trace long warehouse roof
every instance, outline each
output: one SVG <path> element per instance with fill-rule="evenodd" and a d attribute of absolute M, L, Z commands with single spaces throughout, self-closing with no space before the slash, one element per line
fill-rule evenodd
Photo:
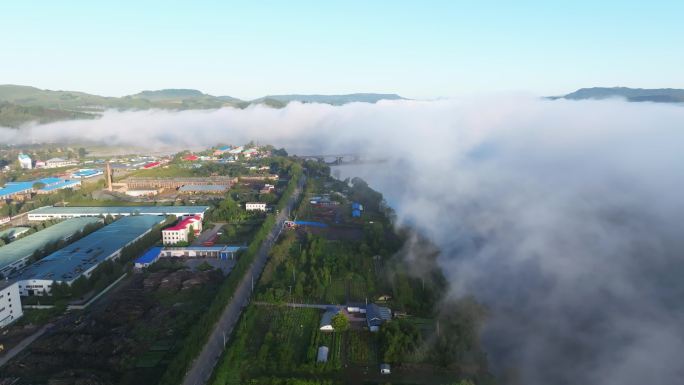
<path fill-rule="evenodd" d="M 208 210 L 210 206 L 119 206 L 85 207 L 60 207 L 46 206 L 30 211 L 28 215 L 121 215 L 132 215 L 136 214 L 145 215 L 168 215 L 181 214 L 185 215 L 192 214 L 202 214 Z"/>
<path fill-rule="evenodd" d="M 83 273 L 102 262 L 110 256 L 143 235 L 156 225 L 163 222 L 166 218 L 159 216 L 130 216 L 122 218 L 52 254 L 31 265 L 16 278 L 20 280 L 39 279 L 70 282 L 76 279 Z"/>
<path fill-rule="evenodd" d="M 69 238 L 89 224 L 96 223 L 102 219 L 91 217 L 84 218 L 73 218 L 56 224 L 35 233 L 22 238 L 0 248 L 0 269 L 17 261 L 23 258 L 31 256 L 34 252 L 43 248 L 49 244 L 60 240 Z"/>

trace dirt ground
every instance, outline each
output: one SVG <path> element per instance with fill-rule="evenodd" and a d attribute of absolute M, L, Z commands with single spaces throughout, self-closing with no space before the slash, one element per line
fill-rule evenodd
<path fill-rule="evenodd" d="M 203 299 L 212 297 L 222 277 L 218 271 L 200 272 L 164 270 L 147 274 L 135 275 L 100 305 L 84 311 L 69 313 L 18 356 L 3 367 L 0 376 L 0 385 L 6 380 L 13 384 L 86 385 L 133 384 L 156 383 L 159 377 L 192 323 L 204 306 Z"/>

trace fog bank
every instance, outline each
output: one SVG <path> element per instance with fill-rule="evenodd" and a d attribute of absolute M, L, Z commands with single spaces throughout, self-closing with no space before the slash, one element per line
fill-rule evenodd
<path fill-rule="evenodd" d="M 684 345 L 684 202 L 680 196 L 684 188 L 684 107 L 674 105 L 624 102 L 619 100 L 595 101 L 541 100 L 524 94 L 441 101 L 387 101 L 374 104 L 357 103 L 340 106 L 292 103 L 282 110 L 256 106 L 244 110 L 108 112 L 99 120 L 63 122 L 14 130 L 0 128 L 0 143 L 77 140 L 100 141 L 120 145 L 192 147 L 257 140 L 301 154 L 355 152 L 390 159 L 387 163 L 362 168 L 369 183 L 390 197 L 400 221 L 410 223 L 432 238 L 443 250 L 439 260 L 450 282 L 452 295 L 472 294 L 492 310 L 483 339 L 497 369 L 518 368 L 523 384 L 676 384 L 684 377 L 679 353 Z"/>

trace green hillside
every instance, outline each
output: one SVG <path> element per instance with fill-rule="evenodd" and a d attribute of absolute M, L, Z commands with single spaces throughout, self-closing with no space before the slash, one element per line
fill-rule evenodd
<path fill-rule="evenodd" d="M 292 101 L 298 101 L 308 103 L 323 103 L 338 105 L 353 102 L 364 102 L 373 103 L 385 99 L 404 99 L 394 94 L 360 94 L 338 95 L 280 95 L 268 96 L 250 101 L 245 101 L 229 96 L 213 96 L 194 89 L 177 89 L 147 90 L 136 94 L 120 97 L 108 97 L 73 91 L 64 91 L 44 90 L 29 86 L 11 85 L 0 85 L 0 127 L 17 127 L 30 122 L 43 123 L 64 120 L 95 118 L 106 109 L 129 110 L 164 109 L 179 110 L 202 109 L 214 109 L 229 106 L 239 108 L 245 108 L 252 104 L 261 104 L 274 108 L 282 108 Z"/>
<path fill-rule="evenodd" d="M 0 127 L 17 127 L 25 123 L 34 121 L 43 124 L 62 120 L 85 119 L 92 119 L 98 115 L 89 113 L 74 111 L 70 111 L 54 109 L 50 109 L 38 106 L 21 106 L 6 102 L 0 102 Z"/>
<path fill-rule="evenodd" d="M 632 102 L 648 102 L 671 103 L 684 103 L 684 89 L 674 89 L 670 88 L 660 89 L 649 89 L 618 87 L 594 87 L 592 88 L 583 88 L 569 94 L 562 96 L 562 98 L 575 100 L 594 99 L 603 99 L 620 97 Z"/>

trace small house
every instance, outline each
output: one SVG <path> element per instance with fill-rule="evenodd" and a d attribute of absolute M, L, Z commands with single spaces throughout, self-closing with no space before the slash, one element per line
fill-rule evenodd
<path fill-rule="evenodd" d="M 389 308 L 376 305 L 372 303 L 367 306 L 367 310 L 366 314 L 367 322 L 368 327 L 371 332 L 378 332 L 381 325 L 385 322 L 391 320 L 392 316 L 391 310 Z"/>
<path fill-rule="evenodd" d="M 326 310 L 322 317 L 320 322 L 319 329 L 322 331 L 334 331 L 334 329 L 332 325 L 332 321 L 333 317 L 339 313 L 339 310 L 335 308 L 331 308 L 327 310 Z"/>

